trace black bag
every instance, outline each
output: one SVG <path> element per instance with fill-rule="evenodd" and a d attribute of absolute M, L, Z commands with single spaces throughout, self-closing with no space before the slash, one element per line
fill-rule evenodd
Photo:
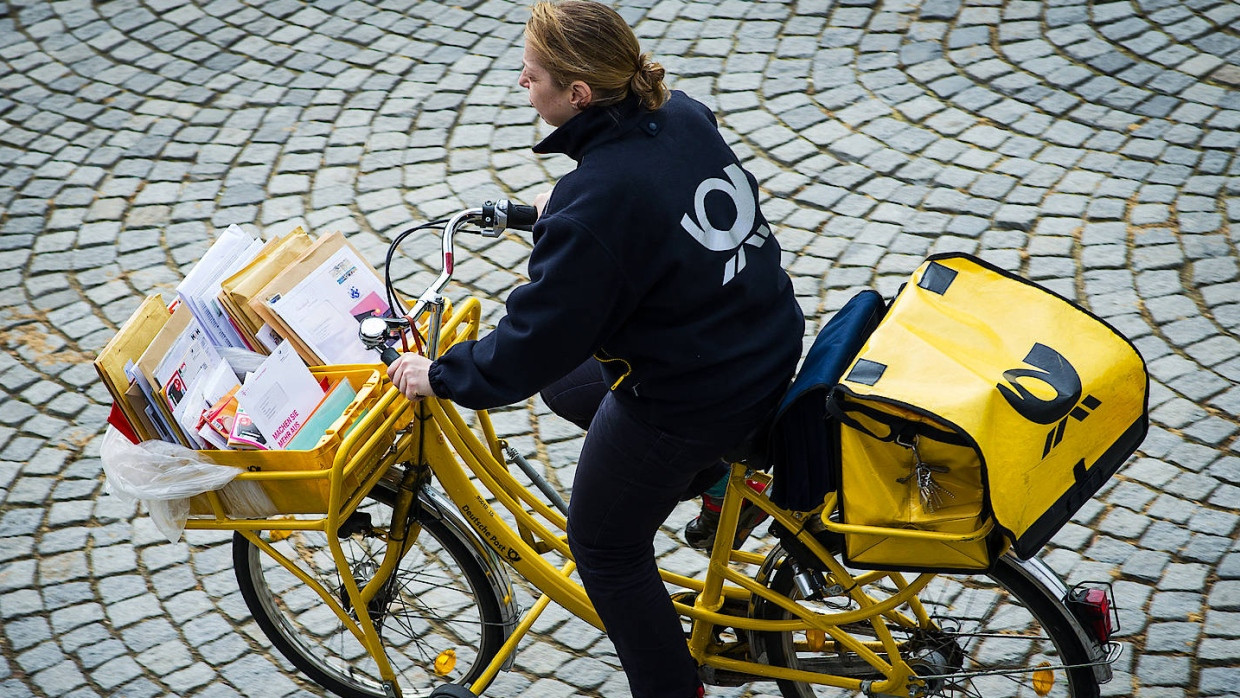
<path fill-rule="evenodd" d="M 825 422 L 827 396 L 886 312 L 882 296 L 874 290 L 863 290 L 847 302 L 819 332 L 791 386 L 777 409 L 768 438 L 767 456 L 773 468 L 772 501 L 779 507 L 801 511 L 814 509 L 822 503 L 826 493 L 836 490 L 838 482 L 828 465 L 831 453 L 831 434 Z"/>

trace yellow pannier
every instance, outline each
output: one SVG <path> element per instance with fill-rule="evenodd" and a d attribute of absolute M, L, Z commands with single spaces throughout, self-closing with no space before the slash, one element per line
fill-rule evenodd
<path fill-rule="evenodd" d="M 1008 545 L 1022 558 L 1032 557 L 1136 450 L 1147 432 L 1148 378 L 1143 360 L 1127 338 L 1093 314 L 1039 286 L 968 255 L 950 254 L 930 257 L 903 288 L 831 394 L 828 405 L 839 429 L 836 458 L 846 559 L 856 567 L 950 571 L 986 570 Z"/>

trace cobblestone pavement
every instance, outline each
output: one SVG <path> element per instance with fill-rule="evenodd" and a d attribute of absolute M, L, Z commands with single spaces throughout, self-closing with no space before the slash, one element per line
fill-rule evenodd
<path fill-rule="evenodd" d="M 171 291 L 220 228 L 235 223 L 272 235 L 301 224 L 318 233 L 341 229 L 379 265 L 386 231 L 504 194 L 528 201 L 571 166 L 565 159 L 532 156 L 528 147 L 544 133 L 517 82 L 525 6 L 508 0 L 458 0 L 454 3 L 341 0 L 27 0 L 0 2 L 0 412 L 0 696 L 271 696 L 323 694 L 271 653 L 237 592 L 226 535 L 191 533 L 186 544 L 168 545 L 144 515 L 104 494 L 97 450 L 109 401 L 89 362 L 146 293 Z M 1240 341 L 1240 159 L 1240 4 L 1233 0 L 863 0 L 743 1 L 623 0 L 616 5 L 683 89 L 714 107 L 723 130 L 761 184 L 812 332 L 860 286 L 891 293 L 927 253 L 963 249 L 1038 280 L 1110 320 L 1135 340 L 1151 367 L 1153 428 L 1141 451 L 1054 541 L 1045 558 L 1068 579 L 1114 579 L 1127 647 L 1106 696 L 1235 695 L 1240 681 L 1240 444 Z M 498 696 L 625 695 L 610 646 L 601 635 L 553 607 L 493 693 Z M 464 241 L 457 286 L 482 297 L 492 322 L 507 291 L 522 281 L 528 241 L 514 235 L 498 241 Z M 560 484 L 568 482 L 581 435 L 533 401 L 496 415 L 500 426 Z M 659 544 L 668 565 L 694 571 L 703 561 L 669 541 Z M 409 288 L 432 277 L 428 266 L 408 261 Z M 433 259 L 434 239 L 412 244 L 412 256 Z M 712 695 L 758 695 L 764 687 L 712 690 Z M 686 505 L 668 523 L 673 534 L 694 512 Z"/>

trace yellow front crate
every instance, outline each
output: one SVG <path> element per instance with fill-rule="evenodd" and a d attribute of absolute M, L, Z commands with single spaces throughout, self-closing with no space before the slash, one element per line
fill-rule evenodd
<path fill-rule="evenodd" d="M 345 438 L 357 430 L 353 451 L 337 466 L 342 468 L 342 501 L 347 501 L 372 474 L 394 440 L 396 429 L 408 422 L 408 417 L 396 420 L 389 419 L 395 411 L 407 408 L 409 403 L 402 400 L 388 400 L 385 410 L 374 409 L 390 384 L 378 365 L 317 366 L 311 369 L 316 378 L 347 379 L 358 394 L 343 414 L 329 427 L 312 450 L 233 451 L 217 450 L 198 452 L 217 464 L 242 468 L 246 471 L 237 480 L 257 482 L 271 501 L 277 514 L 326 514 L 329 508 L 331 472 Z M 212 516 L 216 514 L 209 493 L 191 498 L 191 516 Z M 228 511 L 226 492 L 219 500 L 227 517 L 246 518 L 245 512 Z"/>

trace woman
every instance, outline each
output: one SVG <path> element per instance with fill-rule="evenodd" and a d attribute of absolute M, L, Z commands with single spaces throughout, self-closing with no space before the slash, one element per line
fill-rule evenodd
<path fill-rule="evenodd" d="M 556 130 L 533 149 L 539 153 L 565 153 L 579 164 L 536 202 L 541 207 L 529 263 L 530 282 L 510 293 L 506 316 L 486 338 L 456 345 L 436 361 L 405 353 L 388 371 L 394 383 L 411 399 L 434 394 L 475 410 L 522 401 L 541 389 L 551 409 L 588 429 L 574 481 L 568 519 L 568 539 L 584 585 L 615 646 L 635 697 L 702 695 L 702 688 L 679 621 L 656 569 L 653 546 L 655 532 L 680 499 L 697 494 L 719 476 L 720 458 L 758 428 L 786 387 L 800 353 L 803 321 L 787 274 L 780 268 L 780 250 L 757 206 L 757 187 L 720 135 L 707 107 L 663 86 L 664 69 L 642 52 L 632 30 L 613 10 L 593 2 L 540 2 L 531 9 L 520 81 L 537 113 Z"/>

